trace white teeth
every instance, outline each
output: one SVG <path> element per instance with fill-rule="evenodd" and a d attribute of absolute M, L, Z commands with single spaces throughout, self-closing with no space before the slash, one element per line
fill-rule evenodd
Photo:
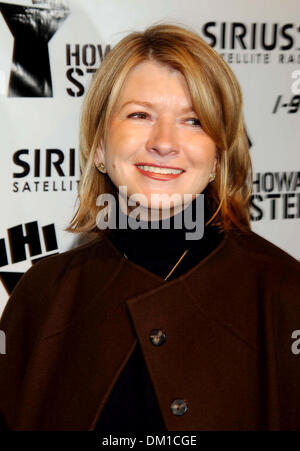
<path fill-rule="evenodd" d="M 183 172 L 183 170 L 179 170 L 166 168 L 160 168 L 152 166 L 146 166 L 138 165 L 138 167 L 145 171 L 154 172 L 152 173 L 169 174 L 179 174 Z"/>

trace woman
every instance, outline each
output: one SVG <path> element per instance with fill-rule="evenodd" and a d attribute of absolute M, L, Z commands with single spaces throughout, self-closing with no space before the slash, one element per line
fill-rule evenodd
<path fill-rule="evenodd" d="M 4 311 L 0 327 L 7 336 L 7 354 L 0 357 L 0 410 L 5 428 L 16 430 L 79 430 L 118 431 L 299 429 L 300 423 L 300 360 L 293 350 L 292 334 L 300 327 L 300 300 L 299 263 L 286 253 L 251 231 L 249 221 L 249 198 L 251 191 L 251 172 L 248 143 L 243 124 L 241 92 L 235 76 L 219 55 L 194 33 L 176 26 L 158 25 L 126 37 L 110 52 L 94 77 L 84 105 L 81 128 L 81 178 L 78 209 L 69 227 L 69 232 L 100 233 L 96 239 L 76 249 L 42 260 L 28 271 L 16 287 Z M 104 214 L 102 194 L 111 194 L 116 203 Z M 205 221 L 203 238 L 196 226 Z M 186 237 L 193 222 L 195 236 Z M 183 203 L 185 194 L 190 196 L 187 205 Z M 204 218 L 201 206 L 204 193 Z M 103 230 L 106 217 L 108 228 Z"/>

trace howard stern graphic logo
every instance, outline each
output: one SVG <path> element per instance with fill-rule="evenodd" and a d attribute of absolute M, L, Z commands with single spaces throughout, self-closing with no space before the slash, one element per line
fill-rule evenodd
<path fill-rule="evenodd" d="M 25 261 L 30 259 L 32 264 L 36 263 L 40 260 L 44 258 L 58 253 L 58 248 L 55 228 L 54 224 L 49 224 L 41 227 L 40 231 L 37 220 L 29 223 L 16 225 L 7 230 L 7 237 L 0 238 L 0 267 Z M 10 272 L 0 271 L 0 280 L 7 294 L 10 295 L 13 289 L 23 274 L 22 272 Z M 29 255 L 27 257 L 26 249 Z"/>
<path fill-rule="evenodd" d="M 293 219 L 300 218 L 300 171 L 292 171 L 290 172 L 276 172 L 256 173 L 253 182 L 253 193 L 251 199 L 251 221 L 259 221 L 263 219 L 275 220 L 278 219 Z"/>
<path fill-rule="evenodd" d="M 53 92 L 48 47 L 48 43 L 68 16 L 70 12 L 64 0 L 46 0 L 42 1 L 33 0 L 29 6 L 19 5 L 0 2 L 0 10 L 8 27 L 14 38 L 14 43 L 11 72 L 9 81 L 8 94 L 9 97 L 53 97 Z"/>
<path fill-rule="evenodd" d="M 0 268 L 9 264 L 19 263 L 27 260 L 26 251 L 26 246 L 27 244 L 32 263 L 35 263 L 42 258 L 42 243 L 46 253 L 59 250 L 58 249 L 54 223 L 41 227 L 41 235 L 40 233 L 37 220 L 32 222 L 23 225 L 19 224 L 7 230 L 8 245 L 7 246 L 4 238 L 0 238 Z M 39 237 L 42 236 L 43 240 Z"/>
<path fill-rule="evenodd" d="M 270 220 L 293 219 L 300 218 L 300 171 L 278 171 L 276 172 L 267 172 L 263 173 L 259 172 L 253 174 L 253 188 L 250 200 L 250 217 L 251 221 L 260 221 L 265 219 Z M 253 145 L 248 136 L 249 148 Z"/>
<path fill-rule="evenodd" d="M 66 90 L 69 96 L 75 97 L 79 97 L 83 95 L 85 91 L 85 87 L 83 82 L 85 74 L 90 74 L 95 73 L 99 65 L 110 50 L 111 48 L 109 44 L 104 47 L 99 44 L 95 45 L 93 44 L 66 44 L 66 76 L 70 84 Z"/>

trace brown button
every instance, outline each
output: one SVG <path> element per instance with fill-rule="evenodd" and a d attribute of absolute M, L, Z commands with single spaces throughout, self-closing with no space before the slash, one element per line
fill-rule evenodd
<path fill-rule="evenodd" d="M 181 399 L 177 399 L 172 402 L 170 407 L 173 414 L 177 416 L 181 416 L 185 414 L 188 409 L 187 405 L 185 401 Z"/>
<path fill-rule="evenodd" d="M 166 339 L 166 335 L 162 330 L 158 329 L 153 329 L 150 333 L 149 339 L 153 345 L 158 346 L 162 345 L 165 341 Z"/>

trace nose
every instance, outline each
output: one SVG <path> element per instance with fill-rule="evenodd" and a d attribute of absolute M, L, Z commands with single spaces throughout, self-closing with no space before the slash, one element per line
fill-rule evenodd
<path fill-rule="evenodd" d="M 158 120 L 152 127 L 146 146 L 149 152 L 156 153 L 162 156 L 170 154 L 176 154 L 179 150 L 179 144 L 177 138 L 176 127 L 171 120 Z"/>

